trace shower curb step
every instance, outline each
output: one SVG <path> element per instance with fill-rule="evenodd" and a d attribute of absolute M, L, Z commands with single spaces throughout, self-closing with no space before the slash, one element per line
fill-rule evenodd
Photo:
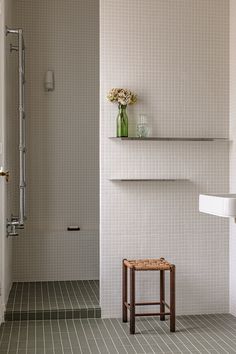
<path fill-rule="evenodd" d="M 25 282 L 14 282 L 11 289 L 5 313 L 5 320 L 7 321 L 48 320 L 90 318 L 101 318 L 101 309 L 99 303 L 99 282 L 96 280 L 73 280 L 71 281 Z"/>
<path fill-rule="evenodd" d="M 15 321 L 38 320 L 47 320 L 68 319 L 91 318 L 101 318 L 101 307 L 92 308 L 66 309 L 53 310 L 21 311 L 5 311 L 5 321 Z"/>

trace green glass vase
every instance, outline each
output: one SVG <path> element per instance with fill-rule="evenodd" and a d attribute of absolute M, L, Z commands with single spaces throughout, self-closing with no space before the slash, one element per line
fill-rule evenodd
<path fill-rule="evenodd" d="M 128 105 L 121 105 L 121 103 L 118 107 L 119 111 L 118 110 L 117 121 L 117 137 L 128 137 L 128 118 L 126 110 L 127 106 Z"/>

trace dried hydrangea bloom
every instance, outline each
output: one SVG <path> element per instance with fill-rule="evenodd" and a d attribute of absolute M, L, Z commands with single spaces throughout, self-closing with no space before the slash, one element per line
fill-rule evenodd
<path fill-rule="evenodd" d="M 117 103 L 121 105 L 127 105 L 134 104 L 137 100 L 137 96 L 129 90 L 128 89 L 116 88 L 112 88 L 108 94 L 107 98 L 110 102 L 115 103 Z"/>

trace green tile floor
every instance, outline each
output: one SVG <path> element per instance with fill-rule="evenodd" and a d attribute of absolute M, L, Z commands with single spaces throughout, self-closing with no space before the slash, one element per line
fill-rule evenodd
<path fill-rule="evenodd" d="M 171 353 L 175 354 L 184 353 L 212 353 L 210 354 L 236 353 L 236 318 L 230 315 L 219 315 L 183 316 L 177 318 L 177 329 L 176 333 L 169 333 L 168 321 L 160 323 L 159 318 L 147 318 L 137 319 L 137 334 L 133 336 L 129 335 L 129 325 L 122 323 L 120 319 L 70 319 L 38 321 L 11 321 L 7 322 L 0 327 L 0 354 L 61 354 L 82 353 L 87 354 L 91 353 L 110 354 L 117 353 L 121 354 L 146 353 Z"/>
<path fill-rule="evenodd" d="M 17 320 L 34 320 L 84 318 L 94 318 L 101 317 L 101 310 L 99 304 L 99 281 L 95 280 L 87 280 L 85 281 L 62 281 L 40 282 L 21 282 L 13 283 L 8 302 L 5 317 L 6 321 Z"/>

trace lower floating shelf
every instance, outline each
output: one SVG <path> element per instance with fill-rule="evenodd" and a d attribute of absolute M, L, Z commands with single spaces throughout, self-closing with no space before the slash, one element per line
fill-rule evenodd
<path fill-rule="evenodd" d="M 206 141 L 204 142 L 211 141 L 229 141 L 229 139 L 228 138 L 224 138 L 206 137 L 153 137 L 141 137 L 132 136 L 128 137 L 109 137 L 109 139 L 116 140 L 121 140 L 128 141 L 126 140 L 139 141 Z"/>
<path fill-rule="evenodd" d="M 167 179 L 147 178 L 139 179 L 141 178 L 111 178 L 108 180 L 116 182 L 174 182 L 181 181 L 179 182 L 185 181 L 189 181 L 189 179 L 184 179 L 176 178 Z"/>

